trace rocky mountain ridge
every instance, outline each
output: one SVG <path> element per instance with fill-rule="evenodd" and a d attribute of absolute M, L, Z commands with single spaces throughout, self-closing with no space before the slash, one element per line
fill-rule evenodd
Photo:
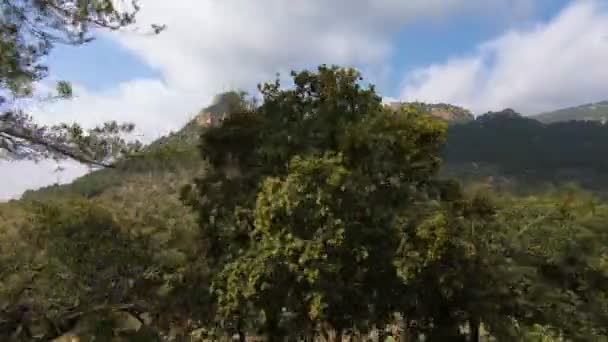
<path fill-rule="evenodd" d="M 461 107 L 443 103 L 435 104 L 416 102 L 392 102 L 387 105 L 393 109 L 398 110 L 402 106 L 406 106 L 410 105 L 436 118 L 450 122 L 466 122 L 474 119 L 474 115 L 468 110 Z"/>

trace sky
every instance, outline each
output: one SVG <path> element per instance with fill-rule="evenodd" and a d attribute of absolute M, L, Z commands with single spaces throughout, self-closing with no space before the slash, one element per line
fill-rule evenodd
<path fill-rule="evenodd" d="M 39 123 L 78 122 L 88 127 L 110 120 L 134 122 L 141 140 L 148 142 L 179 128 L 210 102 L 215 93 L 237 88 L 254 92 L 257 83 L 273 80 L 277 72 L 287 76 L 290 70 L 312 69 L 322 63 L 359 68 L 366 80 L 371 81 L 386 100 L 441 102 L 463 106 L 476 114 L 511 108 L 525 115 L 608 99 L 608 0 L 255 0 L 142 0 L 137 24 L 143 27 L 152 23 L 166 24 L 168 29 L 156 37 L 134 32 L 99 32 L 97 40 L 85 46 L 73 47 L 58 46 L 48 58 L 51 75 L 45 82 L 68 80 L 72 82 L 75 96 L 73 100 L 42 104 L 31 109 Z M 87 172 L 87 167 L 63 161 L 64 172 L 55 173 L 55 162 L 0 162 L 0 200 L 18 198 L 23 191 L 55 183 L 66 183 Z"/>

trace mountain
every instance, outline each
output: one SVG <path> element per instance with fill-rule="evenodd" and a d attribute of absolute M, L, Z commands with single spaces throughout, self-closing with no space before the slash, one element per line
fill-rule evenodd
<path fill-rule="evenodd" d="M 539 114 L 532 116 L 533 118 L 545 123 L 559 122 L 576 120 L 583 121 L 598 121 L 603 123 L 608 120 L 608 101 L 605 101 L 577 106 Z"/>
<path fill-rule="evenodd" d="M 432 104 L 417 102 L 393 102 L 388 104 L 388 106 L 396 110 L 403 106 L 412 106 L 434 117 L 453 123 L 467 122 L 474 119 L 473 114 L 469 110 L 456 106 L 442 103 L 438 104 Z"/>
<path fill-rule="evenodd" d="M 242 100 L 241 94 L 233 92 L 216 95 L 211 105 L 203 109 L 181 129 L 157 140 L 148 145 L 137 155 L 119 163 L 116 168 L 108 168 L 95 171 L 78 178 L 69 184 L 53 185 L 43 187 L 37 190 L 27 190 L 21 197 L 25 201 L 34 199 L 38 200 L 62 196 L 79 195 L 88 198 L 96 197 L 108 191 L 118 190 L 122 187 L 128 187 L 132 183 L 140 183 L 142 178 L 152 182 L 156 179 L 163 182 L 177 182 L 176 178 L 171 175 L 179 174 L 189 180 L 196 176 L 204 166 L 197 147 L 199 136 L 205 127 L 217 125 L 237 102 Z"/>
<path fill-rule="evenodd" d="M 603 158 L 608 152 L 608 126 L 594 120 L 582 121 L 557 120 L 558 114 L 544 118 L 526 117 L 510 109 L 497 112 L 491 112 L 475 117 L 466 109 L 446 104 L 432 104 L 395 102 L 388 105 L 395 109 L 408 105 L 417 107 L 430 115 L 454 124 L 449 126 L 444 154 L 443 174 L 465 181 L 477 182 L 492 179 L 506 179 L 526 189 L 542 184 L 551 186 L 573 181 L 590 190 L 598 190 L 608 193 L 608 182 L 603 176 L 608 170 L 608 163 Z M 70 184 L 54 185 L 24 193 L 23 199 L 43 199 L 58 196 L 76 194 L 90 199 L 112 191 L 127 192 L 131 184 L 146 183 L 153 187 L 169 182 L 176 190 L 180 182 L 187 182 L 203 172 L 205 166 L 198 150 L 198 138 L 205 127 L 218 124 L 231 108 L 244 98 L 238 93 L 227 93 L 216 96 L 213 103 L 200 112 L 180 130 L 158 140 L 147 146 L 142 154 L 121 163 L 118 168 L 98 170 L 79 178 Z M 608 108 L 608 102 L 595 104 L 595 108 Z M 580 109 L 590 107 L 580 105 Z"/>
<path fill-rule="evenodd" d="M 452 126 L 448 129 L 443 161 L 445 173 L 461 180 L 479 181 L 484 179 L 506 177 L 521 190 L 534 192 L 540 187 L 544 188 L 573 183 L 598 194 L 608 194 L 608 182 L 605 175 L 608 170 L 608 161 L 604 158 L 608 151 L 608 126 L 598 121 L 561 121 L 546 123 L 519 114 L 512 110 L 508 109 L 501 112 L 492 112 L 479 116 L 474 120 L 461 124 Z"/>

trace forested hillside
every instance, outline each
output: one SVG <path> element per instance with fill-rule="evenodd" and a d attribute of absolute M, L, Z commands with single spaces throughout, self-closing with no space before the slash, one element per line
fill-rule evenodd
<path fill-rule="evenodd" d="M 443 153 L 442 174 L 455 177 L 468 183 L 480 182 L 506 187 L 513 191 L 542 191 L 568 184 L 575 184 L 600 196 L 608 191 L 608 180 L 603 176 L 608 169 L 608 161 L 601 157 L 608 152 L 608 126 L 598 121 L 586 120 L 577 120 L 549 123 L 543 123 L 531 117 L 525 117 L 509 109 L 499 112 L 490 112 L 474 118 L 468 111 L 454 106 L 413 103 L 395 103 L 390 106 L 394 109 L 411 106 L 422 113 L 449 123 L 446 141 Z M 23 195 L 24 199 L 40 198 L 49 194 L 73 193 L 88 197 L 99 195 L 106 189 L 121 184 L 125 179 L 136 178 L 142 175 L 171 172 L 175 170 L 197 168 L 203 160 L 196 147 L 200 132 L 211 124 L 211 116 L 216 120 L 229 111 L 229 101 L 238 104 L 244 94 L 234 93 L 219 95 L 213 104 L 203 110 L 181 130 L 159 140 L 146 147 L 141 154 L 119 164 L 117 168 L 98 171 L 78 179 L 71 184 L 47 187 L 36 191 L 28 191 Z M 451 113 L 437 116 L 438 111 Z"/>
<path fill-rule="evenodd" d="M 69 195 L 78 195 L 88 198 L 95 197 L 110 189 L 140 178 L 169 175 L 178 171 L 183 172 L 198 170 L 205 163 L 197 148 L 200 134 L 209 126 L 215 124 L 227 113 L 233 111 L 235 107 L 245 106 L 245 94 L 236 91 L 218 94 L 211 105 L 203 109 L 189 122 L 181 129 L 157 140 L 146 146 L 138 153 L 122 159 L 112 168 L 107 168 L 93 172 L 77 179 L 69 184 L 48 186 L 37 190 L 26 191 L 22 196 L 23 200 L 42 199 L 48 196 Z"/>
<path fill-rule="evenodd" d="M 417 102 L 394 102 L 389 104 L 390 107 L 396 110 L 403 106 L 412 106 L 421 112 L 426 113 L 431 116 L 438 119 L 444 120 L 451 124 L 466 122 L 474 119 L 473 114 L 469 110 L 456 106 L 442 103 L 438 104 L 433 104 Z"/>
<path fill-rule="evenodd" d="M 493 177 L 512 190 L 536 191 L 570 183 L 575 183 L 602 196 L 608 189 L 608 182 L 604 176 L 608 170 L 608 162 L 602 157 L 608 154 L 608 126 L 598 121 L 567 121 L 544 124 L 532 118 L 524 117 L 511 110 L 482 115 L 471 121 L 449 128 L 444 155 L 446 173 L 462 178 L 473 180 L 481 180 Z"/>
<path fill-rule="evenodd" d="M 573 186 L 560 187 L 563 169 L 604 172 L 605 127 L 597 123 L 572 123 L 545 125 L 510 111 L 489 114 L 453 126 L 428 114 L 421 105 L 385 106 L 373 88 L 364 86 L 356 70 L 322 66 L 317 70 L 294 73 L 291 89 L 269 82 L 260 87 L 262 104 L 251 103 L 244 94 L 234 93 L 216 99 L 216 122 L 208 109 L 183 129 L 108 169 L 86 176 L 69 185 L 52 187 L 26 194 L 22 200 L 0 204 L 0 339 L 11 341 L 66 341 L 69 336 L 107 341 L 171 341 L 270 340 L 329 341 L 381 339 L 407 341 L 607 341 L 608 332 L 607 203 Z M 468 168 L 488 165 L 497 174 L 530 183 L 555 179 L 554 189 L 540 187 L 527 195 L 474 182 L 485 179 Z M 465 164 L 466 186 L 445 174 Z"/>
<path fill-rule="evenodd" d="M 599 102 L 561 109 L 555 111 L 547 112 L 535 115 L 534 118 L 545 123 L 559 122 L 576 121 L 591 121 L 606 122 L 608 119 L 608 101 L 601 101 Z"/>

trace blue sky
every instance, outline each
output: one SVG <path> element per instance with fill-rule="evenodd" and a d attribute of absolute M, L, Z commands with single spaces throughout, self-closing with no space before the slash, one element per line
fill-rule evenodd
<path fill-rule="evenodd" d="M 396 68 L 395 78 L 388 89 L 388 96 L 398 96 L 399 76 L 407 73 L 417 68 L 430 64 L 443 62 L 454 56 L 465 56 L 473 52 L 480 43 L 491 39 L 510 29 L 521 28 L 541 22 L 548 22 L 553 18 L 571 2 L 567 0 L 556 0 L 552 1 L 539 1 L 532 15 L 524 17 L 518 20 L 509 20 L 509 18 L 500 18 L 495 21 L 496 13 L 491 13 L 487 16 L 481 16 L 476 13 L 463 15 L 438 23 L 421 21 L 407 26 L 400 31 L 395 40 L 396 51 L 389 62 Z"/>
<path fill-rule="evenodd" d="M 158 78 L 162 77 L 161 73 L 146 65 L 138 56 L 123 48 L 115 41 L 105 37 L 101 37 L 86 45 L 76 47 L 59 45 L 48 58 L 48 62 L 55 77 L 65 79 L 71 82 L 82 85 L 94 91 L 98 91 L 132 79 L 143 78 Z"/>
<path fill-rule="evenodd" d="M 32 109 L 36 119 L 43 123 L 74 121 L 91 126 L 110 120 L 135 122 L 140 137 L 146 142 L 179 128 L 206 106 L 215 93 L 233 88 L 254 90 L 257 83 L 272 80 L 276 71 L 284 74 L 293 69 L 312 68 L 323 63 L 358 67 L 365 78 L 376 84 L 382 95 L 392 100 L 442 102 L 463 106 L 477 114 L 511 107 L 525 115 L 608 99 L 608 0 L 256 0 L 144 0 L 138 21 L 142 27 L 151 23 L 167 24 L 168 30 L 155 37 L 127 32 L 113 33 L 101 32 L 97 41 L 82 47 L 57 47 L 48 59 L 53 80 L 68 80 L 73 82 L 76 97 L 72 100 L 42 105 Z M 50 162 L 38 164 L 0 162 L 0 185 L 0 200 L 17 196 L 24 190 L 56 182 L 57 176 L 51 171 L 57 166 Z M 86 168 L 67 162 L 60 181 L 66 182 L 86 172 Z"/>

